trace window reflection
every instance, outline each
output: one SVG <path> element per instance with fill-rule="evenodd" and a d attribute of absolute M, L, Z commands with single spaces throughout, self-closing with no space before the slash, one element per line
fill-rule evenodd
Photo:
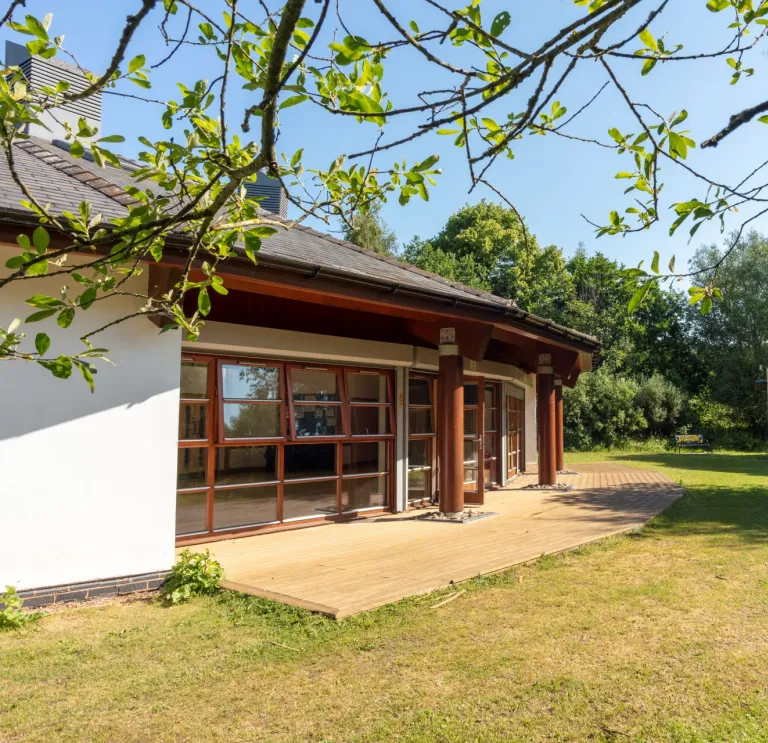
<path fill-rule="evenodd" d="M 296 405 L 294 409 L 295 413 L 295 432 L 298 437 L 321 436 L 343 435 L 342 410 L 340 406 L 318 406 Z"/>
<path fill-rule="evenodd" d="M 293 401 L 340 401 L 337 372 L 293 369 L 291 371 L 292 393 Z"/>
<path fill-rule="evenodd" d="M 224 403 L 223 410 L 224 438 L 232 439 L 276 438 L 281 436 L 280 425 L 280 404 L 252 404 Z"/>
<path fill-rule="evenodd" d="M 240 365 L 222 365 L 222 394 L 225 399 L 280 400 L 279 381 L 279 372 L 278 368 Z"/>

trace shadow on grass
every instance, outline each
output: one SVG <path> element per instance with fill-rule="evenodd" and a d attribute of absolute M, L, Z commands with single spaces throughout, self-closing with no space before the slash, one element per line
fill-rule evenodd
<path fill-rule="evenodd" d="M 653 532 L 678 536 L 693 535 L 718 537 L 731 536 L 745 542 L 759 544 L 768 543 L 768 488 L 755 486 L 735 488 L 725 486 L 691 487 L 684 497 L 654 519 L 650 527 Z"/>
<path fill-rule="evenodd" d="M 713 537 L 732 536 L 749 543 L 768 543 L 768 488 L 755 486 L 743 487 L 714 486 L 706 487 L 689 487 L 684 495 L 676 501 L 659 502 L 658 496 L 668 490 L 668 486 L 656 484 L 628 494 L 626 490 L 605 488 L 593 491 L 556 494 L 553 499 L 588 511 L 590 521 L 600 521 L 616 529 L 628 527 L 640 520 L 654 517 L 645 533 L 668 536 L 709 535 Z"/>
<path fill-rule="evenodd" d="M 641 464 L 661 466 L 675 469 L 707 471 L 754 476 L 768 476 L 768 456 L 758 453 L 754 454 L 734 455 L 714 453 L 701 453 L 689 452 L 675 453 L 666 453 L 606 454 L 605 459 L 609 461 L 629 461 Z"/>

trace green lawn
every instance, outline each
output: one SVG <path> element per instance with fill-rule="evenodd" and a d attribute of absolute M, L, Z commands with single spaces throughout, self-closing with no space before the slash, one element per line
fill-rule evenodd
<path fill-rule="evenodd" d="M 228 594 L 169 609 L 152 600 L 58 610 L 27 631 L 0 633 L 0 741 L 302 741 L 409 742 L 668 741 L 678 743 L 768 741 L 768 459 L 758 454 L 574 454 L 566 463 L 606 458 L 663 471 L 689 489 L 687 494 L 639 535 L 613 538 L 467 585 L 468 593 L 437 610 L 435 595 L 410 600 L 338 623 L 264 601 Z"/>

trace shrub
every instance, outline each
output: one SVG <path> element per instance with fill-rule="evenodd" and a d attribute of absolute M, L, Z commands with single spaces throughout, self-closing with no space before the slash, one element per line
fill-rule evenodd
<path fill-rule="evenodd" d="M 682 392 L 671 382 L 660 375 L 655 374 L 649 378 L 643 381 L 635 397 L 635 404 L 642 412 L 648 424 L 648 433 L 671 436 L 676 429 L 684 406 L 684 400 Z"/>
<path fill-rule="evenodd" d="M 171 573 L 164 583 L 162 589 L 163 596 L 170 604 L 179 604 L 197 595 L 209 595 L 217 592 L 224 575 L 223 569 L 219 562 L 214 559 L 208 549 L 203 552 L 195 552 L 185 549 L 179 556 L 178 560 L 173 567 Z"/>
<path fill-rule="evenodd" d="M 647 430 L 647 422 L 642 412 L 634 402 L 640 388 L 636 382 L 620 375 L 613 374 L 603 368 L 580 377 L 575 389 L 564 389 L 565 444 L 568 449 L 587 450 L 599 446 L 613 447 L 624 444 Z"/>
<path fill-rule="evenodd" d="M 5 592 L 0 595 L 0 604 L 3 608 L 0 609 L 0 630 L 21 629 L 27 625 L 37 620 L 44 615 L 39 612 L 22 612 L 23 600 L 19 597 L 15 588 L 8 585 Z"/>

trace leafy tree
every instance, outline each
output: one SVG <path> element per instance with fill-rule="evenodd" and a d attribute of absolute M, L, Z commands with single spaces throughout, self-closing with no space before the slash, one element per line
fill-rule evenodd
<path fill-rule="evenodd" d="M 426 271 L 439 275 L 444 278 L 486 291 L 491 291 L 492 287 L 487 277 L 470 255 L 458 256 L 452 252 L 448 252 L 436 247 L 429 241 L 423 241 L 417 236 L 405 246 L 401 257 L 406 261 Z"/>
<path fill-rule="evenodd" d="M 372 205 L 367 212 L 360 212 L 352 215 L 342 230 L 344 239 L 357 245 L 385 256 L 394 256 L 397 251 L 397 239 L 394 231 L 390 229 L 380 214 L 381 206 L 377 203 Z"/>
<path fill-rule="evenodd" d="M 714 401 L 729 405 L 755 433 L 764 433 L 768 425 L 765 415 L 765 396 L 754 389 L 754 380 L 758 373 L 758 364 L 768 365 L 768 250 L 768 238 L 754 231 L 738 240 L 738 249 L 730 252 L 715 245 L 705 246 L 699 249 L 692 260 L 692 268 L 718 265 L 717 269 L 709 269 L 704 275 L 711 279 L 716 275 L 723 297 L 710 314 L 697 319 L 695 327 L 697 342 L 701 348 L 702 364 L 708 371 L 706 385 Z"/>
<path fill-rule="evenodd" d="M 135 0 L 135 12 L 121 20 L 109 63 L 79 90 L 63 79 L 35 89 L 13 65 L 0 72 L 0 142 L 14 182 L 24 193 L 23 203 L 43 224 L 32 240 L 22 236 L 0 287 L 27 280 L 34 314 L 0 329 L 1 359 L 36 361 L 60 377 L 68 377 L 76 366 L 92 386 L 94 361 L 106 352 L 91 345 L 99 325 L 81 335 L 85 350 L 51 349 L 48 334 L 37 333 L 33 350 L 21 345 L 29 324 L 53 316 L 62 327 L 70 327 L 75 315 L 117 292 L 150 261 L 161 261 L 171 232 L 187 258 L 178 281 L 159 295 L 148 293 L 136 315 L 166 317 L 190 339 L 196 339 L 215 293 L 227 293 L 222 268 L 241 249 L 255 261 L 261 242 L 285 224 L 263 213 L 242 187 L 262 170 L 282 181 L 299 222 L 310 217 L 350 220 L 393 196 L 403 205 L 416 196 L 427 200 L 440 172 L 426 137 L 446 135 L 467 160 L 471 188 L 488 188 L 513 207 L 488 179 L 489 168 L 500 158 L 512 158 L 529 136 L 566 138 L 576 146 L 598 145 L 615 151 L 622 163 L 616 176 L 626 187 L 625 196 L 593 224 L 598 237 L 651 229 L 671 205 L 676 215 L 673 231 L 684 225 L 693 233 L 706 221 L 741 220 L 739 230 L 765 211 L 753 158 L 745 158 L 744 177 L 725 184 L 694 168 L 687 158 L 696 145 L 686 128 L 689 112 L 659 106 L 653 92 L 676 88 L 679 64 L 711 59 L 722 62 L 723 84 L 737 84 L 754 74 L 749 58 L 761 53 L 768 27 L 768 0 L 698 0 L 690 13 L 716 14 L 725 35 L 722 45 L 685 47 L 687 26 L 666 29 L 668 3 L 655 0 L 575 0 L 544 17 L 536 40 L 516 37 L 512 14 L 505 9 L 484 17 L 479 0 L 455 8 L 434 0 L 406 4 L 396 15 L 392 0 L 373 0 L 357 29 L 344 19 L 349 3 L 333 2 L 212 0 L 202 8 L 189 0 Z M 15 165 L 13 145 L 30 125 L 66 102 L 82 101 L 102 92 L 128 95 L 159 115 L 168 135 L 154 141 L 144 136 L 127 215 L 105 224 L 88 200 L 73 214 L 55 214 Z M 310 113 L 371 130 L 371 147 L 349 154 L 341 142 L 332 164 L 305 163 L 303 142 L 290 142 L 287 153 L 277 152 L 282 121 Z M 51 15 L 40 18 L 24 12 L 23 0 L 8 0 L 0 20 L 27 37 L 30 54 L 47 59 L 73 53 L 55 33 Z M 121 164 L 109 147 L 124 140 L 121 134 L 104 134 L 81 119 L 67 134 L 75 158 L 89 151 L 96 163 Z M 528 269 L 535 270 L 534 247 L 524 237 L 530 255 L 524 264 L 517 255 L 506 272 L 486 279 L 533 309 L 539 307 Z M 411 100 L 391 100 L 385 85 L 389 59 L 410 52 L 414 79 L 424 81 Z M 630 128 L 599 117 L 596 131 L 574 131 L 572 122 L 608 88 L 616 105 L 632 118 Z M 626 277 L 640 283 L 629 304 L 635 309 L 657 283 L 678 277 L 673 260 L 663 272 L 657 251 L 649 268 L 632 268 Z M 176 64 L 182 47 L 198 56 L 178 67 L 180 96 L 162 101 L 151 93 L 153 68 Z M 768 123 L 768 100 L 733 114 L 701 147 L 713 147 L 753 122 Z M 35 277 L 73 275 L 81 288 L 54 296 L 35 293 Z M 591 96 L 562 103 L 578 75 L 598 69 L 603 83 Z M 711 263 L 690 273 L 710 276 L 693 296 L 705 312 L 719 295 Z M 661 165 L 684 176 L 678 191 L 663 190 Z M 646 74 L 655 82 L 642 100 L 628 88 Z M 249 92 L 245 109 L 235 110 L 226 93 L 236 88 Z M 158 18 L 162 52 L 153 56 L 150 32 Z M 539 268 L 557 264 L 558 254 L 543 249 Z M 404 145 L 421 153 L 411 162 L 401 158 Z M 424 29 L 405 14 L 418 6 Z M 493 240 L 479 232 L 474 238 L 493 251 Z M 377 28 L 376 40 L 365 39 L 362 27 Z M 204 69 L 209 79 L 194 79 L 189 70 Z M 193 281 L 191 271 L 199 266 L 203 279 Z M 396 134 L 387 124 L 398 120 Z"/>
<path fill-rule="evenodd" d="M 554 246 L 541 249 L 534 235 L 528 234 L 516 212 L 500 204 L 482 200 L 478 204 L 465 206 L 452 215 L 438 235 L 426 242 L 416 238 L 406 246 L 403 257 L 418 266 L 451 279 L 512 299 L 525 310 L 557 319 L 562 315 L 570 293 L 570 281 L 560 249 Z"/>

